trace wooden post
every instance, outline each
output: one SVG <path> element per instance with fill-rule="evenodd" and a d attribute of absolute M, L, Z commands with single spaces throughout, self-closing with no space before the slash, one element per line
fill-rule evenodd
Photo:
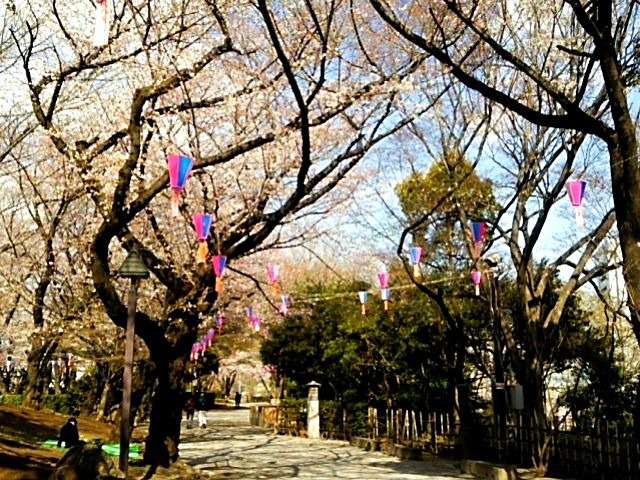
<path fill-rule="evenodd" d="M 137 289 L 139 279 L 135 277 L 131 279 L 131 285 L 128 298 L 128 311 L 126 335 L 125 348 L 125 354 L 123 378 L 123 393 L 121 407 L 120 446 L 119 468 L 127 478 L 130 437 L 130 419 L 132 376 L 134 347 L 135 321 L 137 297 Z"/>
<path fill-rule="evenodd" d="M 431 414 L 433 419 L 431 423 L 432 440 L 433 444 L 433 451 L 436 456 L 438 454 L 438 450 L 437 435 L 438 435 L 437 428 L 437 415 L 435 412 Z"/>

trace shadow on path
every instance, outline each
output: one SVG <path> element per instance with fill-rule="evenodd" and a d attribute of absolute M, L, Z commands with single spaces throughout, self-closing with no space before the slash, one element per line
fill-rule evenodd
<path fill-rule="evenodd" d="M 280 479 L 295 478 L 325 480 L 334 479 L 398 480 L 416 480 L 421 479 L 442 480 L 472 478 L 461 474 L 452 463 L 404 461 L 375 452 L 368 452 L 349 446 L 346 442 L 310 440 L 298 437 L 276 436 L 266 430 L 250 426 L 248 410 L 235 411 L 213 411 L 208 413 L 209 426 L 205 429 L 196 428 L 184 429 L 180 450 L 181 458 L 187 463 L 199 469 L 216 473 L 216 478 L 231 479 Z"/>

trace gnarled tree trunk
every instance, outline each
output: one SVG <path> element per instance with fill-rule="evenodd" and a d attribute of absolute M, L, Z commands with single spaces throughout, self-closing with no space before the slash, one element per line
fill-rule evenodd
<path fill-rule="evenodd" d="M 178 447 L 180 436 L 180 427 L 182 412 L 183 388 L 183 380 L 186 369 L 186 362 L 188 358 L 188 352 L 184 357 L 171 360 L 155 357 L 152 351 L 152 357 L 155 364 L 157 378 L 151 401 L 150 423 L 149 432 L 146 442 L 144 459 L 145 463 L 167 467 L 178 458 Z"/>

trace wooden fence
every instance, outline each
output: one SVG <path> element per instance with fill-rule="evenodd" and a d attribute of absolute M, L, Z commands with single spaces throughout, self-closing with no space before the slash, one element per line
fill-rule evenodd
<path fill-rule="evenodd" d="M 584 426 L 537 428 L 531 417 L 523 413 L 513 412 L 504 417 L 482 417 L 463 434 L 460 423 L 455 416 L 448 412 L 431 412 L 398 408 L 367 408 L 357 412 L 334 408 L 321 407 L 321 429 L 323 437 L 349 439 L 353 436 L 363 436 L 421 449 L 436 455 L 461 457 L 464 453 L 473 458 L 527 467 L 532 467 L 532 460 L 542 445 L 548 450 L 549 473 L 553 475 L 590 480 L 640 480 L 640 446 L 630 426 L 604 421 L 596 422 L 588 427 Z M 303 403 L 295 406 L 264 406 L 252 408 L 252 424 L 270 428 L 280 433 L 306 436 L 306 409 Z M 363 433 L 360 423 L 361 416 L 365 419 L 366 425 Z M 465 435 L 468 440 L 465 446 L 462 441 Z"/>
<path fill-rule="evenodd" d="M 306 436 L 306 410 L 302 405 L 298 406 L 281 406 L 265 405 L 263 406 L 252 406 L 250 414 L 250 423 L 253 425 L 271 429 L 280 434 L 285 434 L 299 436 Z"/>
<path fill-rule="evenodd" d="M 425 412 L 407 409 L 391 408 L 370 408 L 368 413 L 370 429 L 370 438 L 385 438 L 395 443 L 422 448 L 435 454 L 455 454 L 459 449 L 459 438 L 460 424 L 456 422 L 454 416 L 446 412 Z"/>
<path fill-rule="evenodd" d="M 514 412 L 504 417 L 483 417 L 467 430 L 468 445 L 463 447 L 461 425 L 451 414 L 444 412 L 424 412 L 402 409 L 370 409 L 371 436 L 375 438 L 386 438 L 395 443 L 421 448 L 434 454 L 459 456 L 465 453 L 473 458 L 528 467 L 533 466 L 533 460 L 543 448 L 547 450 L 549 470 L 551 474 L 583 479 L 604 480 L 640 480 L 640 445 L 630 426 L 601 420 L 588 427 L 574 426 L 570 429 L 557 426 L 538 428 L 530 415 Z"/>
<path fill-rule="evenodd" d="M 487 455 L 493 459 L 528 466 L 536 449 L 542 445 L 548 449 L 549 471 L 554 474 L 576 478 L 592 479 L 640 480 L 640 445 L 630 425 L 626 425 L 601 420 L 588 427 L 573 426 L 569 429 L 558 425 L 547 428 L 537 428 L 531 416 L 523 413 L 513 413 L 488 425 Z"/>

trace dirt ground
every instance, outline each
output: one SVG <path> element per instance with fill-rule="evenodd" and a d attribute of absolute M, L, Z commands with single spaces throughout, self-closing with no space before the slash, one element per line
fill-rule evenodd
<path fill-rule="evenodd" d="M 40 444 L 47 439 L 56 438 L 60 428 L 66 421 L 68 417 L 51 411 L 45 410 L 38 411 L 26 408 L 0 405 L 0 480 L 13 480 L 22 479 L 27 480 L 47 478 L 55 464 L 65 452 L 57 450 L 41 448 Z M 88 440 L 100 438 L 106 441 L 114 441 L 117 437 L 114 427 L 85 417 L 79 417 L 79 430 L 82 438 Z"/>
<path fill-rule="evenodd" d="M 45 410 L 38 411 L 29 408 L 0 405 L 0 480 L 46 480 L 57 462 L 65 452 L 61 450 L 42 448 L 41 443 L 48 439 L 56 438 L 60 428 L 66 421 L 68 416 Z M 119 436 L 114 425 L 96 421 L 89 417 L 79 416 L 78 423 L 80 436 L 84 440 L 100 439 L 104 442 L 116 442 Z M 188 478 L 192 480 L 209 477 L 203 477 L 190 467 L 179 462 L 168 470 L 159 469 L 152 478 L 166 480 Z M 130 472 L 134 478 L 142 478 L 148 467 L 132 466 Z M 134 433 L 134 440 L 138 441 L 145 432 L 137 429 Z"/>

